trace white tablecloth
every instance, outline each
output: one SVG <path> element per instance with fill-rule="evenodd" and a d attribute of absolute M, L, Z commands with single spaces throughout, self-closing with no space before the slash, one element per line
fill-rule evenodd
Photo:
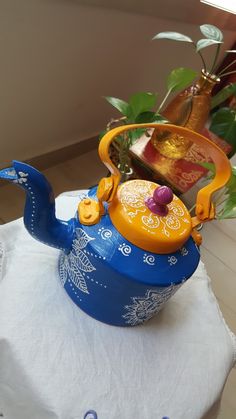
<path fill-rule="evenodd" d="M 202 262 L 195 274 L 177 293 L 157 316 L 143 326 L 131 328 L 117 328 L 100 323 L 83 313 L 69 298 L 61 286 L 57 273 L 58 251 L 35 241 L 24 229 L 22 218 L 0 227 L 1 280 L 0 285 L 0 407 L 5 419 L 82 419 L 88 410 L 96 411 L 99 419 L 158 419 L 167 416 L 171 419 L 212 419 L 216 417 L 224 384 L 236 358 L 236 341 L 225 324 L 210 286 L 209 281 Z M 58 216 L 65 219 L 70 218 L 75 211 L 78 200 L 73 193 L 57 198 L 57 208 Z"/>

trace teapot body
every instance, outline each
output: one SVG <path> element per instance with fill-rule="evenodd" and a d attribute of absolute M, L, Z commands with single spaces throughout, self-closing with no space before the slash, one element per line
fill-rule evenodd
<path fill-rule="evenodd" d="M 59 261 L 59 272 L 62 284 L 69 295 L 76 304 L 89 315 L 105 323 L 120 326 L 135 326 L 148 320 L 160 310 L 164 304 L 193 273 L 198 265 L 200 257 L 198 246 L 201 242 L 201 237 L 196 228 L 199 224 L 215 218 L 215 207 L 211 199 L 213 194 L 226 185 L 231 176 L 231 165 L 222 150 L 201 135 L 187 129 L 171 125 L 150 123 L 119 126 L 106 133 L 99 144 L 99 156 L 111 173 L 111 176 L 101 179 L 97 188 L 92 188 L 89 192 L 87 198 L 81 200 L 75 217 L 68 221 L 57 219 L 55 211 L 55 200 L 51 186 L 43 174 L 25 163 L 13 161 L 12 166 L 0 171 L 0 178 L 10 181 L 25 190 L 26 194 L 24 221 L 25 227 L 32 236 L 43 243 L 61 250 Z M 192 217 L 182 201 L 175 196 L 167 187 L 160 187 L 155 183 L 143 180 L 133 180 L 120 185 L 121 174 L 110 159 L 108 149 L 113 139 L 128 130 L 138 128 L 155 128 L 162 132 L 180 135 L 201 146 L 202 142 L 216 166 L 216 175 L 212 182 L 197 193 L 195 217 Z"/>
<path fill-rule="evenodd" d="M 114 226 L 106 209 L 106 213 L 98 224 L 90 226 L 81 225 L 76 214 L 75 219 L 75 234 L 71 250 L 68 254 L 62 252 L 59 259 L 59 273 L 61 281 L 66 291 L 73 301 L 85 312 L 96 319 L 108 324 L 119 326 L 134 326 L 142 323 L 150 319 L 162 308 L 164 304 L 194 272 L 198 265 L 200 256 L 198 248 L 191 237 L 181 249 L 171 254 L 157 254 L 145 251 L 131 243 L 120 234 Z M 89 197 L 96 197 L 96 188 L 89 190 Z"/>

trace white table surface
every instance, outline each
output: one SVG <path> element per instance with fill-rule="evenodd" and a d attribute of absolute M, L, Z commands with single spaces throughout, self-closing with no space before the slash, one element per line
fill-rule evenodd
<path fill-rule="evenodd" d="M 234 335 L 228 330 L 211 289 L 210 282 L 202 262 L 192 278 L 182 287 L 157 316 L 144 325 L 132 328 L 121 328 L 105 325 L 87 316 L 71 301 L 61 286 L 57 273 L 58 250 L 47 247 L 31 238 L 24 228 L 22 219 L 0 226 L 0 410 L 6 419 L 83 419 L 87 411 L 96 410 L 99 419 L 160 419 L 165 416 L 171 419 L 211 419 L 216 418 L 225 381 L 236 360 L 236 343 Z M 78 201 L 78 193 L 67 193 L 57 199 L 57 213 L 60 218 L 69 219 L 75 211 Z"/>

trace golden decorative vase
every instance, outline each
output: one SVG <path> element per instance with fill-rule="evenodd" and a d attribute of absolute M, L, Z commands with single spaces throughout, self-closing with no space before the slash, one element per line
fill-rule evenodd
<path fill-rule="evenodd" d="M 170 123 L 183 126 L 199 133 L 203 128 L 207 120 L 210 111 L 211 93 L 215 84 L 220 82 L 220 79 L 216 76 L 202 70 L 200 79 L 193 85 L 176 96 L 166 108 L 162 114 Z M 179 135 L 173 135 L 168 132 L 160 134 L 158 133 L 158 129 L 155 129 L 152 135 L 151 140 L 152 143 L 161 154 L 166 157 L 176 159 L 184 158 L 192 144 L 192 142 Z"/>

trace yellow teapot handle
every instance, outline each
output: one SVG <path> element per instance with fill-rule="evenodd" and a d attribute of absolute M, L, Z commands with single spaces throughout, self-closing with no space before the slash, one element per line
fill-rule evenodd
<path fill-rule="evenodd" d="M 102 201 L 111 202 L 117 190 L 121 177 L 120 173 L 109 157 L 109 147 L 114 138 L 126 131 L 141 128 L 158 128 L 158 131 L 166 131 L 183 136 L 190 141 L 205 149 L 213 160 L 216 168 L 216 173 L 212 182 L 200 190 L 197 195 L 196 206 L 196 217 L 192 218 L 192 224 L 193 228 L 202 222 L 213 219 L 215 216 L 215 210 L 211 200 L 213 193 L 224 187 L 231 177 L 231 165 L 225 153 L 217 146 L 207 138 L 200 134 L 183 127 L 167 124 L 145 123 L 143 124 L 137 124 L 127 125 L 115 128 L 105 134 L 100 142 L 98 151 L 101 159 L 111 173 L 111 177 L 101 179 L 98 186 L 97 195 L 100 207 L 101 214 L 102 214 L 103 208 Z"/>

